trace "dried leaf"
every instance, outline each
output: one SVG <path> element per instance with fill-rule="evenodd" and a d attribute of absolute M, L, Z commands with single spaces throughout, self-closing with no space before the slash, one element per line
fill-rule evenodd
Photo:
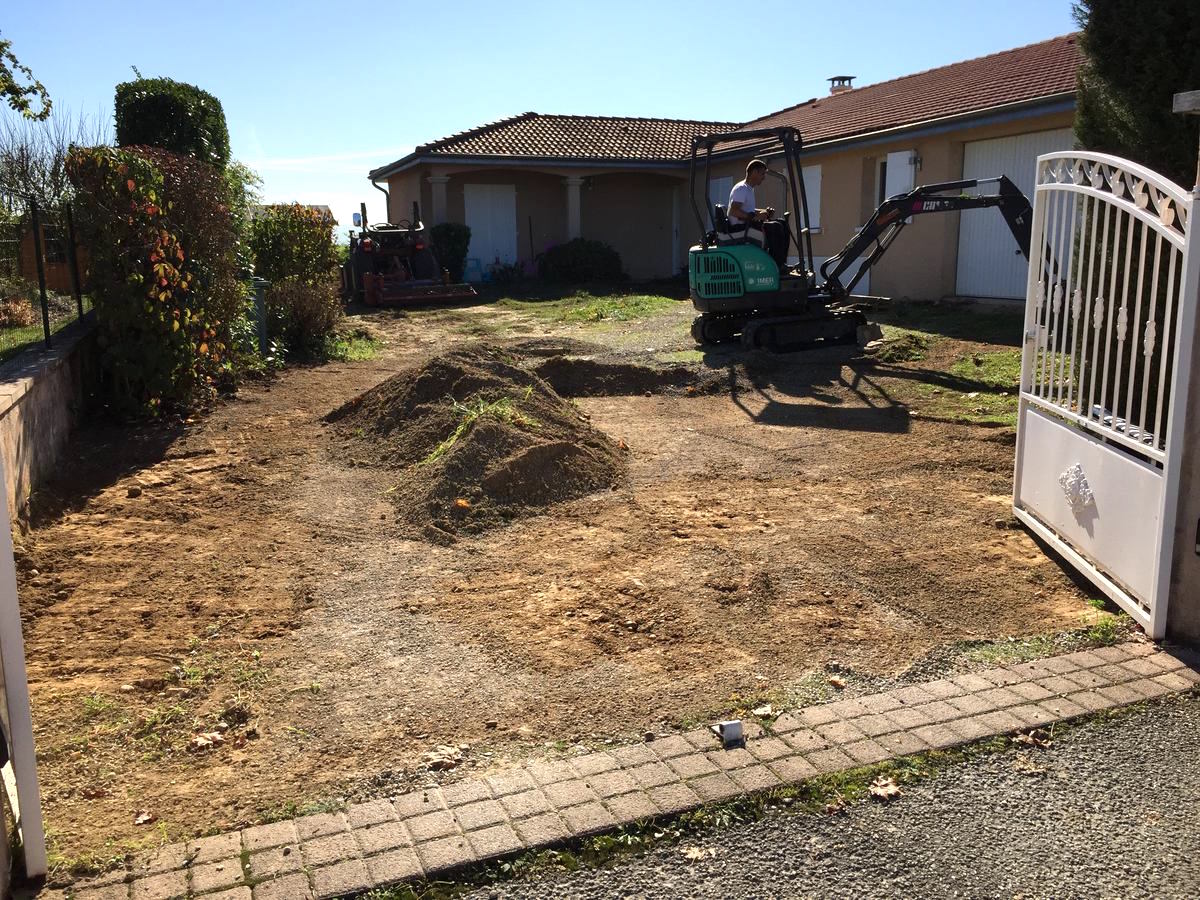
<path fill-rule="evenodd" d="M 847 683 L 845 679 L 840 676 L 834 675 L 828 677 L 828 683 L 839 690 L 845 688 Z"/>
<path fill-rule="evenodd" d="M 688 861 L 697 861 L 709 858 L 714 858 L 717 854 L 717 848 L 686 847 L 680 850 Z"/>
<path fill-rule="evenodd" d="M 891 802 L 900 796 L 901 792 L 899 787 L 892 778 L 885 776 L 878 776 L 871 784 L 869 790 L 871 797 L 882 802 Z"/>
<path fill-rule="evenodd" d="M 223 734 L 217 731 L 199 733 L 192 737 L 189 742 L 189 749 L 194 750 L 206 750 L 225 742 L 225 738 Z"/>
<path fill-rule="evenodd" d="M 141 812 L 135 819 L 135 825 L 146 825 L 151 824 L 157 820 L 157 816 L 149 812 Z"/>
<path fill-rule="evenodd" d="M 1012 737 L 1013 742 L 1033 747 L 1044 748 L 1049 746 L 1051 742 L 1051 734 L 1044 729 L 1037 728 L 1029 731 L 1017 734 Z"/>
<path fill-rule="evenodd" d="M 459 497 L 454 502 L 455 507 L 462 509 L 468 509 L 472 506 L 468 499 Z"/>

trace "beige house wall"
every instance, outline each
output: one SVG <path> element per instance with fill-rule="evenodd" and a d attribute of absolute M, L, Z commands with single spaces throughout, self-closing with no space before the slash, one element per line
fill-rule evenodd
<path fill-rule="evenodd" d="M 591 176 L 582 188 L 582 237 L 607 242 L 620 254 L 624 269 L 633 279 L 666 278 L 678 271 L 678 262 L 673 258 L 675 190 L 684 181 L 651 174 L 623 173 Z"/>
<path fill-rule="evenodd" d="M 415 200 L 420 203 L 420 210 L 423 218 L 429 217 L 432 212 L 430 188 L 419 169 L 414 169 L 390 177 L 387 182 L 388 193 L 388 222 L 411 219 L 412 204 Z"/>

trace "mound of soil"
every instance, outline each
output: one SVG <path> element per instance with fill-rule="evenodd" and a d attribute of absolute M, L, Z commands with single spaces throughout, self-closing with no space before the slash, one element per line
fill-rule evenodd
<path fill-rule="evenodd" d="M 431 540 L 446 541 L 459 531 L 476 533 L 512 518 L 613 485 L 624 471 L 624 452 L 533 372 L 521 367 L 517 357 L 495 345 L 475 344 L 437 356 L 418 369 L 395 376 L 349 402 L 328 417 L 350 440 L 367 444 L 355 454 L 370 456 L 402 473 L 393 495 L 402 522 Z"/>

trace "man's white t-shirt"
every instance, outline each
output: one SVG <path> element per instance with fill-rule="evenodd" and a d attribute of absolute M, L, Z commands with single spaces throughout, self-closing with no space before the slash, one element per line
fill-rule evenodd
<path fill-rule="evenodd" d="M 754 189 L 744 179 L 733 187 L 730 194 L 728 208 L 730 221 L 735 224 L 744 224 L 746 220 L 733 214 L 732 210 L 734 202 L 740 202 L 743 210 L 750 211 L 756 209 Z"/>

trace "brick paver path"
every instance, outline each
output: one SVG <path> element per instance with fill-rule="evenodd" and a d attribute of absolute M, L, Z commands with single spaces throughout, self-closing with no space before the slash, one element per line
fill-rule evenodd
<path fill-rule="evenodd" d="M 350 806 L 345 811 L 303 817 L 166 847 L 132 862 L 130 868 L 76 887 L 77 900 L 169 900 L 193 896 L 211 900 L 296 900 L 335 897 L 414 879 L 599 832 L 648 817 L 675 814 L 708 803 L 927 750 L 945 748 L 1192 689 L 1200 680 L 1194 658 L 1138 641 L 903 687 L 889 692 L 813 706 L 779 715 L 768 732 L 749 724 L 745 747 L 724 751 L 709 728 L 556 761 L 539 761 L 502 773 Z"/>

